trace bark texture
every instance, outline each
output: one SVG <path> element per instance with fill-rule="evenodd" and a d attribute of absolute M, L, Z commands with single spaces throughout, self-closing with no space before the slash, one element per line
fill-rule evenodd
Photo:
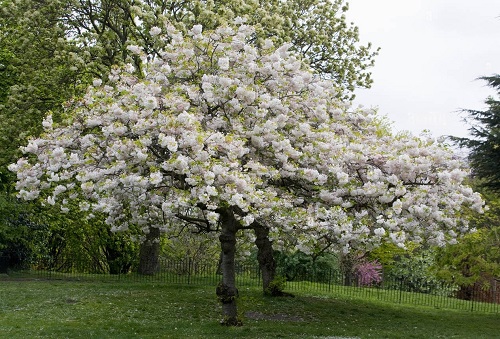
<path fill-rule="evenodd" d="M 276 275 L 276 263 L 273 252 L 272 243 L 269 239 L 269 228 L 259 225 L 254 228 L 254 230 L 256 237 L 255 243 L 258 249 L 258 253 L 257 256 L 262 276 L 263 288 L 264 294 L 274 295 L 279 292 L 273 290 L 275 289 L 270 289 L 271 282 L 275 279 Z"/>
<path fill-rule="evenodd" d="M 239 227 L 239 222 L 235 219 L 231 210 L 225 210 L 220 213 L 222 230 L 219 238 L 221 246 L 221 258 L 222 280 L 219 284 L 216 290 L 217 296 L 222 305 L 223 318 L 221 324 L 229 326 L 240 326 L 242 322 L 238 319 L 237 308 L 237 303 L 238 291 L 236 287 L 235 263 L 236 243 L 236 234 Z"/>

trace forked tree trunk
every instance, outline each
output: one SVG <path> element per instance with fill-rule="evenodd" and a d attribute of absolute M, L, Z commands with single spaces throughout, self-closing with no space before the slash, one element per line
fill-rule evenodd
<path fill-rule="evenodd" d="M 140 257 L 139 262 L 138 273 L 144 275 L 153 275 L 159 271 L 160 237 L 160 232 L 159 228 L 155 227 L 150 227 L 149 232 L 146 236 L 145 242 L 141 243 L 140 250 Z"/>
<path fill-rule="evenodd" d="M 257 260 L 258 258 L 259 266 L 262 276 L 263 290 L 264 294 L 275 295 L 279 295 L 281 291 L 276 291 L 270 287 L 271 282 L 275 279 L 276 275 L 276 263 L 273 252 L 272 243 L 269 239 L 269 228 L 259 225 L 254 228 L 254 230 L 256 237 L 255 243 L 258 249 Z"/>
<path fill-rule="evenodd" d="M 238 291 L 236 287 L 235 270 L 236 236 L 239 226 L 238 222 L 234 217 L 231 210 L 223 210 L 220 215 L 222 227 L 219 238 L 221 246 L 221 258 L 222 280 L 217 287 L 216 292 L 218 299 L 222 305 L 223 318 L 221 324 L 229 326 L 237 326 L 241 325 L 241 321 L 238 319 L 236 298 L 238 297 Z"/>

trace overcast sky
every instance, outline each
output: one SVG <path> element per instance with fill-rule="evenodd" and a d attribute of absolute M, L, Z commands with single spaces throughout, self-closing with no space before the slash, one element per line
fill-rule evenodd
<path fill-rule="evenodd" d="M 485 108 L 484 100 L 487 96 L 495 94 L 483 81 L 475 80 L 479 76 L 500 73 L 500 0 L 350 0 L 347 19 L 359 27 L 361 43 L 371 42 L 374 46 L 382 48 L 375 60 L 375 66 L 371 69 L 374 82 L 370 90 L 357 90 L 355 103 L 370 107 L 375 106 L 394 123 L 394 130 L 409 130 L 417 135 L 424 129 L 430 130 L 434 136 L 446 135 L 467 136 L 467 127 L 457 112 L 460 108 L 481 109 Z"/>

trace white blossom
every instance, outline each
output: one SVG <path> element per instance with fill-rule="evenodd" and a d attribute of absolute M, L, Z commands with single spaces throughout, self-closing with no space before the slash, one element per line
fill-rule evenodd
<path fill-rule="evenodd" d="M 247 215 L 243 217 L 242 222 L 243 226 L 247 226 L 251 225 L 254 221 L 254 219 L 255 219 L 253 215 Z"/>
<path fill-rule="evenodd" d="M 88 213 L 87 217 L 104 214 L 109 225 L 116 231 L 127 230 L 130 224 L 147 229 L 151 224 L 163 228 L 165 218 L 173 219 L 184 213 L 214 229 L 224 211 L 233 214 L 240 228 L 259 224 L 269 228 L 275 244 L 285 244 L 288 238 L 296 239 L 297 249 L 306 252 L 335 245 L 337 250 L 346 252 L 354 248 L 373 247 L 388 239 L 403 248 L 408 241 L 428 240 L 437 244 L 451 243 L 469 229 L 466 220 L 461 219 L 463 208 L 482 211 L 485 202 L 465 182 L 469 171 L 445 145 L 428 138 L 422 138 L 403 133 L 393 134 L 373 110 L 351 108 L 349 103 L 340 102 L 336 84 L 313 73 L 287 45 L 275 47 L 271 40 L 265 40 L 260 47 L 253 43 L 253 28 L 237 17 L 235 26 L 221 26 L 206 34 L 198 24 L 185 37 L 171 25 L 151 28 L 149 33 L 158 40 L 158 56 L 148 61 L 146 53 L 138 46 L 131 45 L 126 48 L 145 59 L 139 78 L 132 63 L 113 70 L 109 76 L 110 84 L 105 86 L 96 79 L 79 105 L 71 106 L 64 116 L 71 117 L 55 125 L 49 114 L 43 122 L 44 132 L 23 147 L 24 157 L 7 167 L 17 175 L 16 189 L 20 199 L 32 200 L 42 197 L 46 204 L 60 205 L 63 211 L 70 211 L 64 199 L 77 200 L 80 210 Z"/>
<path fill-rule="evenodd" d="M 221 58 L 219 58 L 218 63 L 218 65 L 221 70 L 228 70 L 229 68 L 229 59 L 225 57 Z M 227 87 L 227 86 L 228 85 L 224 86 Z"/>
<path fill-rule="evenodd" d="M 142 50 L 141 49 L 139 46 L 135 45 L 129 45 L 128 44 L 127 49 L 130 51 L 135 54 L 140 54 Z"/>
<path fill-rule="evenodd" d="M 162 182 L 163 176 L 161 173 L 162 172 L 152 172 L 150 175 L 150 180 L 151 184 L 156 185 Z"/>
<path fill-rule="evenodd" d="M 160 34 L 162 30 L 161 29 L 160 27 L 154 26 L 150 29 L 149 34 L 150 32 L 151 36 L 156 36 Z"/>

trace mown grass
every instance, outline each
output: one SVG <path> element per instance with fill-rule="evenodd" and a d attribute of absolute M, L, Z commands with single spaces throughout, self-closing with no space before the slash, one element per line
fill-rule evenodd
<path fill-rule="evenodd" d="M 320 295 L 327 296 L 334 295 L 341 296 L 352 299 L 357 299 L 367 301 L 380 301 L 399 304 L 409 306 L 428 306 L 440 309 L 444 309 L 468 311 L 479 312 L 500 313 L 500 304 L 482 302 L 467 300 L 463 300 L 452 297 L 453 293 L 450 291 L 441 295 L 424 293 L 415 293 L 392 289 L 375 288 L 351 286 L 333 285 L 321 284 L 302 281 L 300 282 L 287 282 L 287 289 L 307 295 Z"/>
<path fill-rule="evenodd" d="M 258 288 L 247 287 L 240 289 L 239 307 L 245 326 L 234 328 L 219 326 L 220 308 L 215 298 L 214 288 L 197 286 L 176 285 L 151 282 L 100 282 L 0 280 L 0 338 L 281 338 L 355 337 L 367 338 L 498 338 L 500 334 L 500 315 L 436 309 L 428 307 L 409 307 L 380 302 L 375 300 L 363 301 L 358 298 L 297 293 L 295 298 L 270 298 L 262 296 Z"/>
<path fill-rule="evenodd" d="M 333 295 L 342 296 L 352 299 L 384 301 L 398 304 L 428 306 L 443 309 L 450 309 L 479 312 L 500 313 L 500 304 L 481 302 L 470 300 L 461 300 L 453 297 L 455 290 L 453 286 L 442 287 L 437 290 L 431 290 L 432 293 L 420 293 L 404 292 L 405 284 L 400 282 L 391 288 L 347 286 L 333 282 L 327 283 L 304 281 L 286 282 L 286 290 L 290 292 L 314 295 Z M 3 278 L 9 279 L 74 280 L 84 282 L 104 281 L 109 282 L 142 282 L 207 286 L 215 286 L 219 281 L 221 277 L 213 272 L 209 274 L 180 274 L 173 272 L 163 272 L 151 276 L 147 276 L 130 273 L 125 275 L 93 274 L 75 272 L 69 273 L 30 270 L 32 271 L 12 271 Z M 262 283 L 258 275 L 245 272 L 237 276 L 237 286 L 242 287 L 258 288 Z"/>

